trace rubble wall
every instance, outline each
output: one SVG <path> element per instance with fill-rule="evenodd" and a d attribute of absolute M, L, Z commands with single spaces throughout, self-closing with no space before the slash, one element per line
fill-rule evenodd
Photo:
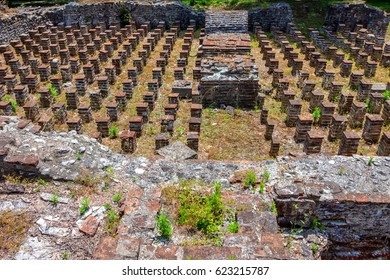
<path fill-rule="evenodd" d="M 17 13 L 10 14 L 6 14 L 0 18 L 0 43 L 8 43 L 10 40 L 17 39 L 20 34 L 26 33 L 29 29 L 33 29 L 40 25 L 45 25 L 48 23 L 57 24 L 63 22 L 67 24 L 77 23 L 82 24 L 88 22 L 96 23 L 103 22 L 107 24 L 118 23 L 120 10 L 124 8 L 130 11 L 131 19 L 139 23 L 150 21 L 153 27 L 157 25 L 159 21 L 164 21 L 170 25 L 177 20 L 181 22 L 182 28 L 186 27 L 191 19 L 196 21 L 198 27 L 204 27 L 205 23 L 205 13 L 202 11 L 195 11 L 180 2 L 173 1 L 165 2 L 149 3 L 133 1 L 125 1 L 123 6 L 121 4 L 110 2 L 91 4 L 84 4 L 70 3 L 63 6 L 51 8 L 20 8 Z M 248 12 L 249 16 L 249 28 L 253 28 L 254 23 L 258 22 L 263 26 L 264 30 L 269 30 L 272 25 L 284 30 L 288 23 L 292 21 L 292 12 L 290 6 L 285 3 L 277 3 L 265 8 L 259 8 Z"/>
<path fill-rule="evenodd" d="M 345 24 L 348 29 L 353 30 L 357 24 L 362 24 L 366 28 L 373 34 L 381 36 L 385 36 L 387 28 L 389 24 L 390 20 L 390 14 L 380 9 L 363 4 L 359 3 L 335 3 L 328 6 L 326 18 L 325 22 L 325 26 L 330 26 L 335 32 L 339 23 Z"/>

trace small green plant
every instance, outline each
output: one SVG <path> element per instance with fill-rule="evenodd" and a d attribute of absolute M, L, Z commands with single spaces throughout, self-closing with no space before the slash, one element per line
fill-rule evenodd
<path fill-rule="evenodd" d="M 81 160 L 81 153 L 77 153 L 76 155 L 76 159 L 79 160 Z"/>
<path fill-rule="evenodd" d="M 48 87 L 50 94 L 51 95 L 53 100 L 55 100 L 58 95 L 58 91 L 57 88 L 54 87 L 50 84 L 48 84 Z"/>
<path fill-rule="evenodd" d="M 111 204 L 107 203 L 103 205 L 105 206 L 104 207 L 106 211 L 111 210 L 112 207 Z"/>
<path fill-rule="evenodd" d="M 340 168 L 338 172 L 339 175 L 343 175 L 344 173 L 344 169 L 342 168 Z"/>
<path fill-rule="evenodd" d="M 372 112 L 372 105 L 371 100 L 370 98 L 366 98 L 365 102 L 364 102 L 366 105 L 366 112 L 369 114 L 373 113 Z"/>
<path fill-rule="evenodd" d="M 57 205 L 59 201 L 58 196 L 54 195 L 52 195 L 51 198 L 51 202 L 55 205 Z"/>
<path fill-rule="evenodd" d="M 317 217 L 314 217 L 312 221 L 311 222 L 311 228 L 314 229 L 318 229 L 322 231 L 325 229 L 325 226 L 323 225 L 322 224 Z"/>
<path fill-rule="evenodd" d="M 271 204 L 271 205 L 270 209 L 272 213 L 276 216 L 278 215 L 276 205 L 277 204 L 273 201 Z"/>
<path fill-rule="evenodd" d="M 178 137 L 181 137 L 184 133 L 185 131 L 183 127 L 178 127 L 177 130 Z"/>
<path fill-rule="evenodd" d="M 118 203 L 121 199 L 122 198 L 121 194 L 115 194 L 113 198 L 113 202 L 116 203 Z"/>
<path fill-rule="evenodd" d="M 232 256 L 228 256 L 227 259 L 228 260 L 237 260 L 237 257 L 233 255 Z"/>
<path fill-rule="evenodd" d="M 252 171 L 248 171 L 245 176 L 244 181 L 243 183 L 245 187 L 255 186 L 253 185 L 255 185 L 257 180 L 255 172 Z"/>
<path fill-rule="evenodd" d="M 129 10 L 126 6 L 124 2 L 125 1 L 120 1 L 119 4 L 119 15 L 120 25 L 122 28 L 129 24 L 131 20 L 131 15 Z"/>
<path fill-rule="evenodd" d="M 319 120 L 321 116 L 321 109 L 318 107 L 316 107 L 313 112 L 312 114 L 314 122 L 314 123 L 318 123 Z"/>
<path fill-rule="evenodd" d="M 178 195 L 180 202 L 180 207 L 178 210 L 178 223 L 181 225 L 185 225 L 192 226 L 208 236 L 212 236 L 220 231 L 220 226 L 223 224 L 226 213 L 226 207 L 222 201 L 221 188 L 221 184 L 217 181 L 214 185 L 214 192 L 206 195 L 193 191 L 189 188 L 183 188 Z"/>
<path fill-rule="evenodd" d="M 118 137 L 119 133 L 119 128 L 113 125 L 112 125 L 109 130 L 109 134 L 111 138 L 114 138 Z"/>
<path fill-rule="evenodd" d="M 296 221 L 292 220 L 291 222 L 290 220 L 291 228 L 290 233 L 293 235 L 297 235 L 301 233 L 302 231 L 303 233 L 303 228 L 301 226 L 297 225 Z"/>
<path fill-rule="evenodd" d="M 311 249 L 314 255 L 315 253 L 316 255 L 316 253 L 318 250 L 318 245 L 315 243 L 313 243 L 311 247 Z"/>
<path fill-rule="evenodd" d="M 61 259 L 64 260 L 68 260 L 69 258 L 69 256 L 68 251 L 67 253 L 66 251 L 61 254 Z"/>
<path fill-rule="evenodd" d="M 131 179 L 132 182 L 136 182 L 137 178 L 133 176 Z"/>
<path fill-rule="evenodd" d="M 107 213 L 107 222 L 106 227 L 107 225 L 107 230 L 110 234 L 115 235 L 120 222 L 120 216 L 113 210 L 109 210 Z"/>
<path fill-rule="evenodd" d="M 111 167 L 107 167 L 104 169 L 108 176 L 109 175 L 110 177 L 114 177 L 114 169 Z"/>
<path fill-rule="evenodd" d="M 371 166 L 372 165 L 374 161 L 374 157 L 372 156 L 370 156 L 368 161 L 367 164 L 369 166 Z"/>
<path fill-rule="evenodd" d="M 81 201 L 81 205 L 79 209 L 80 214 L 82 215 L 90 208 L 89 199 L 87 196 L 85 199 L 84 197 Z"/>
<path fill-rule="evenodd" d="M 387 90 L 382 93 L 384 97 L 384 101 L 387 101 L 390 97 L 390 90 Z"/>
<path fill-rule="evenodd" d="M 265 189 L 265 185 L 266 186 L 264 181 L 261 181 L 260 184 L 259 192 L 260 194 L 264 194 Z"/>
<path fill-rule="evenodd" d="M 38 180 L 39 185 L 43 186 L 47 186 L 48 183 L 44 180 L 45 179 L 40 178 Z"/>
<path fill-rule="evenodd" d="M 2 100 L 9 101 L 12 108 L 12 111 L 15 112 L 17 111 L 18 107 L 18 106 L 15 100 L 11 99 L 11 96 L 9 95 L 4 95 L 2 99 Z"/>
<path fill-rule="evenodd" d="M 233 233 L 238 233 L 239 227 L 239 226 L 238 222 L 233 222 L 229 224 L 228 227 L 228 232 Z"/>
<path fill-rule="evenodd" d="M 35 188 L 35 192 L 40 192 L 41 191 L 41 187 L 39 186 Z"/>
<path fill-rule="evenodd" d="M 266 172 L 265 170 L 262 176 L 262 180 L 266 182 L 268 182 L 268 181 L 270 177 L 270 173 L 267 169 Z"/>
<path fill-rule="evenodd" d="M 173 231 L 172 226 L 169 220 L 169 216 L 168 216 L 163 212 L 159 215 L 157 215 L 156 221 L 157 225 L 157 229 L 161 237 L 168 239 L 170 238 Z"/>

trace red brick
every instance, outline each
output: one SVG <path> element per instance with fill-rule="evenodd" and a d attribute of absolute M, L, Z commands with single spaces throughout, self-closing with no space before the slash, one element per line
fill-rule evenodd
<path fill-rule="evenodd" d="M 25 129 L 23 128 L 27 127 L 27 125 L 31 123 L 31 120 L 27 119 L 25 120 L 21 120 L 18 124 L 18 128 L 21 129 Z"/>
<path fill-rule="evenodd" d="M 117 238 L 113 238 L 113 237 L 108 236 L 101 238 L 101 239 L 93 255 L 93 259 L 100 260 L 107 260 L 114 259 L 115 255 L 116 248 L 118 240 Z"/>
<path fill-rule="evenodd" d="M 85 233 L 91 236 L 94 236 L 98 228 L 100 222 L 99 221 L 96 217 L 92 216 L 88 216 L 88 217 L 83 223 L 80 229 L 80 231 Z"/>
<path fill-rule="evenodd" d="M 124 212 L 125 214 L 129 212 L 134 211 L 138 209 L 139 209 L 140 205 L 140 200 L 138 198 L 132 197 L 127 199 L 126 200 L 125 204 L 125 208 Z"/>
<path fill-rule="evenodd" d="M 146 207 L 147 207 L 149 211 L 154 212 L 158 212 L 160 208 L 160 204 L 159 200 L 150 200 L 146 202 Z"/>
<path fill-rule="evenodd" d="M 163 247 L 158 247 L 155 253 L 155 255 L 156 259 L 169 260 L 177 260 L 177 258 L 176 253 L 179 247 L 177 246 L 161 246 Z"/>

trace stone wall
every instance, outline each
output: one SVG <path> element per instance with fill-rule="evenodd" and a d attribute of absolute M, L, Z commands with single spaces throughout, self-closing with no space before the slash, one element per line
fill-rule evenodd
<path fill-rule="evenodd" d="M 0 20 L 0 44 L 8 42 L 13 39 L 18 39 L 19 35 L 40 25 L 44 25 L 51 22 L 55 25 L 61 22 L 65 22 L 67 24 L 93 22 L 91 23 L 104 22 L 107 24 L 119 22 L 119 18 L 120 4 L 111 2 L 106 3 L 88 4 L 82 5 L 75 3 L 70 3 L 61 7 L 49 8 L 20 8 L 18 13 L 3 16 Z M 142 23 L 149 20 L 154 28 L 160 21 L 164 21 L 170 25 L 177 20 L 181 21 L 182 28 L 188 26 L 190 19 L 196 20 L 197 27 L 204 27 L 205 23 L 205 13 L 201 11 L 197 13 L 188 6 L 176 1 L 149 3 L 133 1 L 125 1 L 124 7 L 130 11 L 132 20 L 138 23 Z M 275 26 L 280 29 L 284 30 L 288 23 L 292 21 L 292 12 L 290 6 L 285 3 L 272 4 L 268 7 L 249 11 L 249 27 L 253 28 L 254 23 L 258 22 L 262 25 L 264 30 L 269 30 L 271 26 Z"/>
<path fill-rule="evenodd" d="M 62 12 L 63 8 L 22 8 L 19 13 L 8 15 L 4 15 L 0 20 L 0 44 L 9 42 L 9 41 L 14 39 L 18 39 L 19 35 L 25 33 L 30 29 L 33 29 L 40 25 L 45 25 L 52 22 L 59 22 L 63 21 Z"/>
<path fill-rule="evenodd" d="M 390 21 L 390 14 L 383 11 L 383 10 L 362 4 L 355 3 L 349 4 L 340 3 L 336 3 L 328 6 L 326 19 L 325 22 L 325 26 L 331 27 L 335 31 L 337 28 L 338 24 L 342 23 L 345 24 L 348 29 L 353 30 L 357 24 L 361 24 L 371 32 L 376 35 L 385 36 L 387 28 Z"/>
<path fill-rule="evenodd" d="M 186 27 L 189 23 L 190 19 L 196 20 L 198 25 L 204 25 L 204 15 L 196 13 L 189 7 L 179 2 L 174 1 L 157 3 L 149 3 L 133 1 L 125 1 L 124 4 L 105 2 L 107 3 L 101 3 L 86 5 L 80 5 L 75 3 L 71 3 L 64 6 L 63 13 L 64 20 L 66 24 L 71 24 L 75 22 L 83 23 L 87 22 L 91 22 L 94 24 L 100 22 L 104 22 L 107 24 L 119 22 L 119 15 L 120 9 L 124 8 L 128 9 L 131 15 L 131 19 L 140 24 L 146 21 L 150 21 L 153 27 L 157 26 L 159 21 L 165 21 L 169 26 L 173 24 L 174 21 L 178 20 L 182 23 L 182 28 Z"/>
<path fill-rule="evenodd" d="M 274 27 L 281 30 L 286 30 L 287 24 L 293 21 L 293 14 L 290 5 L 286 3 L 274 3 L 265 8 L 262 8 L 249 11 L 249 29 L 252 30 L 255 22 L 259 22 L 262 27 L 264 31 L 269 31 L 271 27 Z"/>
<path fill-rule="evenodd" d="M 110 2 L 81 5 L 73 2 L 66 5 L 55 8 L 21 8 L 19 13 L 4 17 L 0 19 L 0 43 L 6 43 L 13 39 L 18 39 L 19 35 L 40 25 L 45 25 L 50 22 L 56 25 L 62 22 L 68 25 L 75 23 L 82 24 L 88 22 L 95 24 L 99 22 L 104 22 L 108 25 L 112 23 L 118 23 L 121 4 Z M 189 7 L 179 2 L 174 1 L 157 3 L 150 3 L 131 1 L 126 1 L 123 7 L 130 11 L 131 19 L 139 23 L 150 21 L 153 27 L 156 27 L 159 21 L 165 21 L 168 25 L 172 25 L 174 21 L 179 20 L 183 28 L 188 26 L 190 19 L 196 20 L 198 26 L 204 26 L 204 14 L 195 12 Z"/>
<path fill-rule="evenodd" d="M 292 228 L 301 228 L 311 230 L 315 228 L 322 228 L 322 232 L 327 236 L 328 248 L 322 254 L 322 259 L 388 259 L 390 255 L 389 245 L 390 229 L 390 212 L 389 179 L 386 171 L 381 168 L 389 169 L 389 158 L 375 158 L 375 165 L 369 165 L 367 159 L 359 157 L 350 158 L 344 157 L 335 157 L 326 163 L 319 160 L 312 160 L 311 169 L 306 176 L 302 173 L 311 161 L 307 159 L 298 160 L 293 167 L 287 170 L 289 174 L 302 175 L 284 184 L 275 185 L 274 190 L 276 195 L 275 199 L 278 215 L 278 224 L 283 227 Z M 358 170 L 365 175 L 360 178 L 351 179 Z M 329 170 L 325 173 L 321 173 L 324 168 Z M 311 178 L 310 174 L 318 173 Z"/>

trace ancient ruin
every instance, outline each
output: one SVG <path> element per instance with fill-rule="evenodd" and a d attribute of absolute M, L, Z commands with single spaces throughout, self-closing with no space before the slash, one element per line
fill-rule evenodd
<path fill-rule="evenodd" d="M 107 2 L 90 4 L 72 3 L 61 6 L 34 9 L 17 8 L 0 13 L 0 174 L 0 214 L 9 219 L 24 219 L 20 237 L 0 249 L 2 259 L 246 259 L 390 259 L 390 254 L 390 45 L 388 28 L 390 13 L 362 4 L 329 4 L 324 26 L 303 28 L 294 22 L 290 6 L 284 2 L 249 10 L 220 10 L 196 11 L 180 2 Z M 178 214 L 183 197 L 193 197 L 205 209 L 203 197 L 218 196 L 222 215 L 212 229 L 191 224 Z M 159 219 L 164 219 L 172 230 L 169 234 L 161 229 Z M 0 217 L 0 231 L 9 224 Z M 7 240 L 0 232 L 0 242 Z"/>

